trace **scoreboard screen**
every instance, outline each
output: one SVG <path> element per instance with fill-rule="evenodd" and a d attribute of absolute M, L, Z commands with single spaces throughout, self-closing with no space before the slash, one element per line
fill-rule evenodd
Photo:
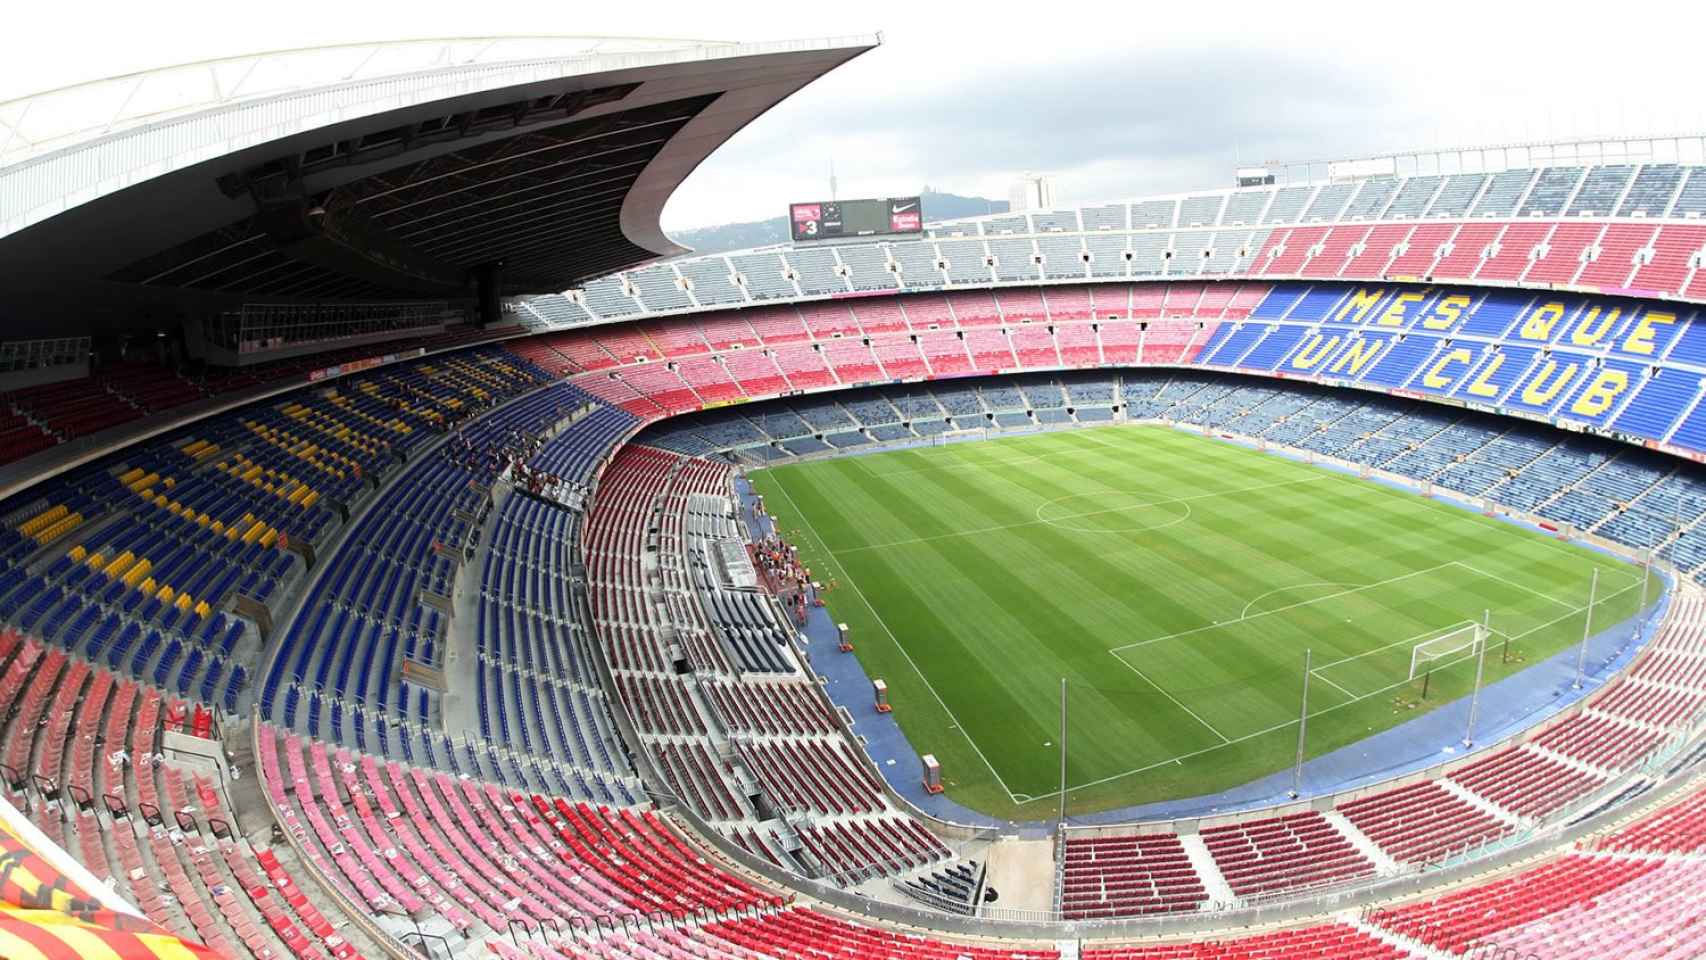
<path fill-rule="evenodd" d="M 915 197 L 812 202 L 791 204 L 789 217 L 792 239 L 797 242 L 837 238 L 921 233 L 923 229 L 921 198 Z"/>

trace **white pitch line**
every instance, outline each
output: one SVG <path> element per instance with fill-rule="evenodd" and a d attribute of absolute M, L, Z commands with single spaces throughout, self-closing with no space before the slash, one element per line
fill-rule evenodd
<path fill-rule="evenodd" d="M 1149 685 L 1191 716 L 1212 733 L 1221 739 L 1223 745 L 1233 742 L 1168 691 L 1152 680 L 1137 667 L 1124 659 L 1116 656 L 1117 659 L 1135 673 Z"/>
<path fill-rule="evenodd" d="M 1242 610 L 1239 619 L 1245 618 L 1249 613 L 1250 608 L 1259 601 L 1276 593 L 1312 586 L 1358 587 L 1358 585 L 1350 582 L 1330 581 L 1307 581 L 1301 583 L 1293 584 L 1273 589 L 1258 595 L 1246 604 Z"/>
<path fill-rule="evenodd" d="M 1038 525 L 1054 525 L 1061 521 L 1118 513 L 1144 508 L 1234 495 L 1261 490 L 1320 481 L 1321 477 L 1307 477 L 1293 480 L 1281 481 L 1183 497 L 1171 498 L 1044 519 L 1038 519 L 957 531 L 924 537 L 918 537 L 846 548 L 842 550 L 842 554 L 889 548 L 990 533 Z M 1103 496 L 1111 494 L 1087 494 L 1082 497 Z M 1039 505 L 1038 511 L 1052 501 Z"/>
<path fill-rule="evenodd" d="M 1129 448 L 1125 445 L 1112 442 L 1096 434 L 1101 427 L 1094 426 L 1072 435 L 1077 436 L 1081 436 L 1085 439 L 1092 441 L 1098 444 L 1124 450 Z M 1109 426 L 1119 426 L 1111 424 Z"/>
<path fill-rule="evenodd" d="M 1344 687 L 1324 675 L 1319 671 L 1324 668 L 1312 668 L 1310 672 L 1312 677 L 1323 682 L 1356 700 L 1361 698 Z"/>
<path fill-rule="evenodd" d="M 898 468 L 890 470 L 876 470 L 863 463 L 859 463 L 870 476 L 883 477 L 991 466 L 1002 466 L 1053 459 L 1053 455 L 1027 455 L 1011 458 L 995 458 L 980 460 L 962 460 L 951 463 Z M 1016 442 L 1021 440 L 1083 437 L 1103 445 L 1125 450 L 1127 446 L 1110 442 L 1098 437 L 1090 436 L 1090 428 L 1079 431 L 1063 431 L 1004 438 L 998 437 L 978 442 L 977 445 L 998 444 L 1004 440 Z M 869 458 L 854 456 L 847 459 L 854 462 Z"/>
<path fill-rule="evenodd" d="M 965 725 L 960 722 L 899 640 L 854 581 L 848 567 L 816 532 L 805 518 L 805 513 L 792 498 L 781 479 L 777 476 L 776 485 L 800 520 L 801 524 L 831 559 L 841 562 L 841 574 L 846 583 L 861 600 L 878 624 L 889 637 L 914 671 L 979 758 L 986 766 L 1002 790 L 1008 795 L 1011 802 L 1018 803 L 1018 800 L 980 748 Z"/>
<path fill-rule="evenodd" d="M 1572 607 L 1573 604 L 1498 574 L 1491 573 L 1480 569 L 1468 563 L 1460 561 L 1454 561 L 1460 566 L 1482 577 L 1502 583 L 1535 596 L 1562 607 Z"/>
<path fill-rule="evenodd" d="M 1448 566 L 1456 565 L 1457 561 L 1446 561 L 1433 567 L 1414 571 L 1376 582 L 1267 610 L 1251 615 L 1204 625 L 1192 629 L 1111 648 L 1110 652 L 1117 653 L 1126 649 L 1133 649 L 1230 625 L 1257 619 L 1326 600 L 1356 593 L 1434 572 Z"/>
<path fill-rule="evenodd" d="M 1465 626 L 1473 625 L 1477 621 L 1465 620 L 1445 627 L 1427 630 L 1420 633 L 1326 663 L 1314 668 L 1322 670 L 1389 650 L 1395 647 L 1411 644 L 1420 639 L 1434 635 L 1441 635 Z M 1491 630 L 1490 633 L 1501 633 L 1496 630 Z"/>
<path fill-rule="evenodd" d="M 860 463 L 867 474 L 876 477 L 886 477 L 964 469 L 1013 465 L 1050 459 L 1040 455 L 1030 455 L 1022 457 L 958 462 L 937 465 L 879 470 L 872 469 L 867 465 Z M 853 457 L 848 459 L 856 463 L 863 458 Z"/>
<path fill-rule="evenodd" d="M 1074 532 L 1096 534 L 1145 533 L 1167 528 L 1189 521 L 1193 515 L 1193 509 L 1190 503 L 1181 501 L 1186 512 L 1162 522 L 1135 528 L 1126 528 L 1112 527 L 1104 529 L 1068 525 L 1060 520 L 1049 520 L 1044 522 L 1055 528 Z"/>
<path fill-rule="evenodd" d="M 1573 540 L 1561 539 L 1555 536 L 1543 535 L 1536 542 L 1552 549 L 1563 551 L 1579 559 L 1586 551 L 1603 574 L 1615 574 L 1631 578 L 1634 583 L 1643 579 L 1624 562 L 1600 563 L 1606 558 Z M 1337 469 L 1331 469 L 1315 464 L 1326 476 L 1345 481 L 1357 489 L 1386 489 L 1404 492 L 1407 488 L 1395 487 Z M 1465 512 L 1476 513 L 1480 511 L 1464 506 L 1460 498 L 1477 496 L 1442 488 L 1443 496 Z M 1509 525 L 1506 521 L 1512 519 L 1525 530 L 1536 533 L 1529 522 L 1516 518 L 1501 519 L 1489 516 L 1491 522 Z M 1439 500 L 1416 500 L 1415 503 L 1437 503 L 1450 506 Z M 1612 561 L 1621 561 L 1619 557 L 1611 556 Z"/>
<path fill-rule="evenodd" d="M 1140 766 L 1117 774 L 1069 787 L 1069 791 L 1080 790 L 1101 785 L 1143 773 L 1164 766 L 1178 763 L 1225 747 L 1269 734 L 1295 724 L 1297 720 L 1290 720 L 1247 734 L 1234 738 L 1226 737 L 1166 691 L 1162 689 L 1139 670 L 1119 655 L 1119 651 L 1212 628 L 1219 624 L 1213 624 L 1193 630 L 1127 645 L 1110 650 L 1121 662 L 1195 718 L 1209 730 L 1222 739 L 1223 743 Z M 843 574 L 848 578 L 848 583 L 879 624 L 895 643 L 908 663 L 917 674 L 960 732 L 1012 802 L 1023 805 L 1054 798 L 1060 796 L 1060 791 L 1056 790 L 1041 795 L 1015 794 L 1008 787 L 967 730 L 957 719 L 908 652 L 862 592 L 852 580 L 843 563 Z M 1354 482 L 1361 486 L 1367 482 L 1356 477 L 1328 470 L 1322 470 L 1318 476 L 1294 481 L 1285 481 L 1238 490 L 1225 491 L 1217 494 L 1208 494 L 1147 504 L 1139 504 L 1107 511 L 1097 511 L 1097 513 L 1116 512 L 1169 502 L 1178 502 L 1219 496 L 1276 486 L 1284 486 L 1319 479 L 1329 479 L 1338 478 Z M 1411 683 L 1409 679 L 1399 681 L 1359 697 L 1317 672 L 1345 660 L 1357 658 L 1349 657 L 1324 666 L 1312 669 L 1311 674 L 1352 697 L 1349 701 L 1310 712 L 1309 717 L 1314 718 L 1347 707 Z M 1448 561 L 1431 568 L 1417 571 L 1348 591 L 1342 593 L 1352 593 L 1437 570 L 1444 566 L 1455 565 L 1464 567 L 1479 575 L 1500 581 L 1504 578 L 1491 575 L 1459 561 Z M 844 552 L 850 552 L 874 549 L 885 546 L 895 546 L 950 537 L 970 535 L 978 533 L 1029 525 L 1031 523 L 1019 523 L 985 530 L 964 531 L 933 537 L 896 542 L 892 544 L 880 544 L 851 548 Z M 809 524 L 804 522 L 804 513 L 798 507 L 779 478 L 776 482 L 784 497 L 802 518 L 802 524 L 819 544 L 832 558 L 839 559 L 838 554 L 829 547 Z M 1566 613 L 1514 635 L 1508 635 L 1509 639 L 1516 640 L 1555 624 L 1587 609 L 1586 605 L 1569 609 Z M 1597 603 L 1602 603 L 1628 592 L 1641 582 L 1641 578 L 1635 576 L 1630 584 L 1603 597 L 1597 599 Z M 1321 600 L 1329 599 L 1342 594 L 1332 594 L 1258 614 L 1247 619 L 1252 619 Z M 1503 582 L 1533 592 L 1555 603 L 1566 606 L 1562 601 L 1509 581 Z M 1568 549 L 1573 545 L 1549 539 L 1547 542 L 1561 549 Z M 1447 661 L 1445 665 L 1447 667 L 1463 662 L 1462 658 Z M 1099 437 L 1090 437 L 1088 430 L 1084 436 L 1099 443 L 1107 443 Z M 1630 574 L 1615 567 L 1610 567 L 1607 572 Z M 1398 641 L 1380 649 L 1387 649 L 1406 641 Z M 1495 630 L 1490 632 L 1506 635 L 1501 631 Z M 867 467 L 867 472 L 875 475 L 877 471 L 870 471 Z M 1058 519 L 1073 519 L 1072 515 Z"/>
<path fill-rule="evenodd" d="M 1110 776 L 1068 787 L 1070 792 L 1102 785 L 1195 757 L 1280 730 L 1296 724 L 1297 720 L 1289 720 L 1233 739 L 1227 744 L 1215 745 L 1147 764 Z M 1414 682 L 1407 678 L 1346 702 L 1309 712 L 1312 719 L 1350 706 Z M 1587 608 L 1583 605 L 1553 619 L 1517 634 L 1510 635 L 1510 639 L 1516 640 L 1562 621 Z M 1637 581 L 1607 596 L 1607 600 L 1625 593 L 1639 585 Z M 1060 791 L 1056 790 L 1036 797 L 1026 803 L 1059 797 Z M 1469 659 L 1468 654 L 1461 658 L 1446 661 L 1446 668 Z"/>

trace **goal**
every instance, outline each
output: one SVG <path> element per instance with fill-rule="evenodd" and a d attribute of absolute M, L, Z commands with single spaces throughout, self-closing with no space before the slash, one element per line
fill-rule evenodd
<path fill-rule="evenodd" d="M 1415 644 L 1412 651 L 1409 679 L 1413 681 L 1442 661 L 1450 662 L 1457 655 L 1466 651 L 1473 655 L 1485 640 L 1482 624 L 1472 622 L 1465 622 L 1431 638 Z"/>

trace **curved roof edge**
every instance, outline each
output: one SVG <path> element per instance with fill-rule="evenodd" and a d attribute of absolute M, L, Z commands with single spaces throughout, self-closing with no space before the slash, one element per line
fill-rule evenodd
<path fill-rule="evenodd" d="M 623 234 L 632 242 L 663 257 L 676 257 L 694 252 L 668 237 L 661 226 L 662 210 L 676 189 L 712 152 L 754 120 L 821 75 L 882 43 L 880 34 L 835 39 L 820 48 L 802 47 L 790 52 L 846 51 L 846 55 L 824 65 L 801 63 L 797 69 L 779 70 L 774 78 L 723 96 L 693 119 L 654 157 L 625 197 L 618 220 Z"/>
<path fill-rule="evenodd" d="M 668 38 L 520 35 L 355 42 L 255 52 L 150 68 L 25 94 L 0 102 L 0 119 L 8 135 L 0 144 L 0 168 L 101 136 L 214 107 L 307 89 L 448 67 L 510 62 L 521 58 L 524 51 L 533 59 L 734 46 L 735 42 Z"/>
<path fill-rule="evenodd" d="M 752 43 L 709 43 L 621 38 L 483 38 L 342 46 L 203 62 L 68 87 L 0 104 L 0 238 L 89 202 L 204 161 L 309 130 L 429 103 L 551 80 L 698 63 L 719 65 L 754 57 L 776 65 L 778 80 L 743 78 L 753 92 L 744 97 L 746 118 L 723 125 L 704 124 L 666 167 L 681 171 L 670 183 L 662 174 L 651 178 L 650 193 L 671 189 L 706 155 L 742 125 L 831 68 L 880 44 L 879 34 Z M 624 228 L 636 243 L 660 253 L 681 251 L 655 225 L 638 222 L 659 201 L 624 208 Z M 105 113 L 103 122 L 80 124 L 75 117 Z"/>

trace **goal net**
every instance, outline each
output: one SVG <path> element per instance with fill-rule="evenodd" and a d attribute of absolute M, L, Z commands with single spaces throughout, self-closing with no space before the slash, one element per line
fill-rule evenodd
<path fill-rule="evenodd" d="M 1473 655 L 1484 640 L 1482 624 L 1467 621 L 1434 637 L 1415 644 L 1412 651 L 1409 679 L 1414 680 L 1442 662 L 1449 663 L 1458 655 L 1466 652 Z"/>

